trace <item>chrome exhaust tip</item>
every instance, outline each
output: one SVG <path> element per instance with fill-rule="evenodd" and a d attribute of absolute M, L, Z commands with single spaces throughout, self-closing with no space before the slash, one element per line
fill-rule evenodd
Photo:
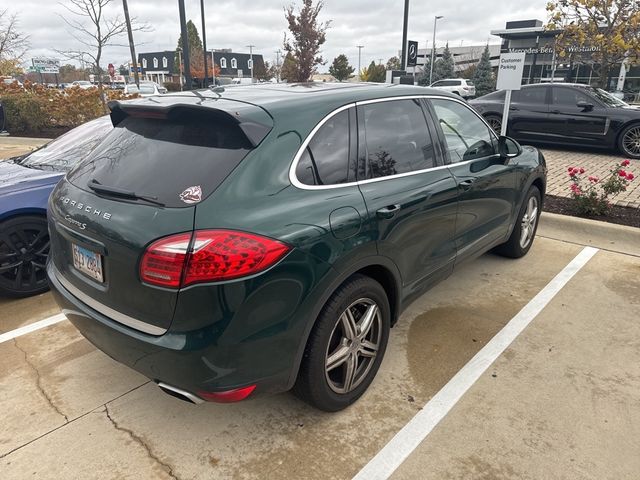
<path fill-rule="evenodd" d="M 189 392 L 173 386 L 167 384 L 163 382 L 157 382 L 157 384 L 161 390 L 167 394 L 184 401 L 194 404 L 199 404 L 204 403 L 204 400 L 197 396 Z"/>

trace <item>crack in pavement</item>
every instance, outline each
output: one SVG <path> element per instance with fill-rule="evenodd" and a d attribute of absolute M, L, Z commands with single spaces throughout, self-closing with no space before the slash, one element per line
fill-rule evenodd
<path fill-rule="evenodd" d="M 27 352 L 21 347 L 19 345 L 16 338 L 14 338 L 13 342 L 17 349 L 21 351 L 24 357 L 25 363 L 35 372 L 36 378 L 36 385 L 38 389 L 42 395 L 47 401 L 52 408 L 61 416 L 65 418 L 65 424 L 69 422 L 68 416 L 64 414 L 53 401 L 43 387 L 40 373 L 37 367 L 29 360 Z"/>
<path fill-rule="evenodd" d="M 170 465 L 166 463 L 161 460 L 152 452 L 150 448 L 142 438 L 136 434 L 131 430 L 121 426 L 116 422 L 109 412 L 108 403 L 104 405 L 105 411 L 107 417 L 113 425 L 115 429 L 126 433 L 137 443 L 144 448 L 147 453 L 147 456 L 153 460 L 166 470 L 170 477 L 176 480 L 180 480 L 179 477 L 174 474 L 173 469 Z"/>

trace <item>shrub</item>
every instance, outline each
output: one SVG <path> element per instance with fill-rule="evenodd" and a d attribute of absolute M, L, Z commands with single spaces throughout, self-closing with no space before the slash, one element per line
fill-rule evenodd
<path fill-rule="evenodd" d="M 174 92 L 181 91 L 181 87 L 179 82 L 165 82 L 164 85 L 168 92 Z"/>
<path fill-rule="evenodd" d="M 571 195 L 575 202 L 576 213 L 589 216 L 600 215 L 607 214 L 611 206 L 609 199 L 626 190 L 628 185 L 634 178 L 634 174 L 624 169 L 630 164 L 630 160 L 623 160 L 621 163 L 611 170 L 608 177 L 602 182 L 600 178 L 593 176 L 588 176 L 586 183 L 583 176 L 586 172 L 584 168 L 580 167 L 569 167 L 568 172 L 572 182 L 570 187 Z"/>

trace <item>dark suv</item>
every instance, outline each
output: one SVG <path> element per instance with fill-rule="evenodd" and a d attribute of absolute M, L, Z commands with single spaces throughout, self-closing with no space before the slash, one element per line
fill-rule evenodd
<path fill-rule="evenodd" d="M 545 187 L 546 169 L 542 154 L 505 137 L 499 138 L 480 116 L 454 95 L 418 87 L 363 84 L 296 84 L 221 88 L 110 104 L 114 128 L 92 154 L 62 180 L 48 201 L 52 251 L 47 271 L 56 298 L 71 322 L 99 349 L 157 382 L 162 389 L 185 400 L 237 401 L 260 392 L 294 391 L 312 405 L 331 412 L 345 407 L 362 395 L 380 367 L 391 328 L 410 301 L 451 273 L 457 264 L 496 247 L 506 255 L 517 258 L 527 253 L 533 242 Z"/>

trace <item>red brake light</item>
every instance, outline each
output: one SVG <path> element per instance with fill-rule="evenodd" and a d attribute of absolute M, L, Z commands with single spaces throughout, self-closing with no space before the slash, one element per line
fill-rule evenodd
<path fill-rule="evenodd" d="M 255 389 L 257 385 L 250 385 L 250 386 L 222 392 L 206 392 L 202 391 L 198 392 L 198 395 L 205 400 L 221 403 L 230 403 L 243 400 L 249 396 Z"/>
<path fill-rule="evenodd" d="M 155 242 L 148 247 L 143 256 L 140 265 L 140 277 L 144 282 L 156 285 L 175 288 L 179 287 L 192 233 L 184 233 L 164 238 Z"/>
<path fill-rule="evenodd" d="M 176 288 L 196 283 L 228 280 L 254 274 L 264 270 L 275 264 L 289 251 L 290 247 L 278 241 L 258 235 L 243 232 L 226 230 L 203 230 L 195 232 L 191 252 L 187 253 L 191 237 L 188 233 L 171 236 L 157 241 L 150 245 L 143 256 L 140 265 L 140 277 L 144 282 L 156 285 Z"/>

